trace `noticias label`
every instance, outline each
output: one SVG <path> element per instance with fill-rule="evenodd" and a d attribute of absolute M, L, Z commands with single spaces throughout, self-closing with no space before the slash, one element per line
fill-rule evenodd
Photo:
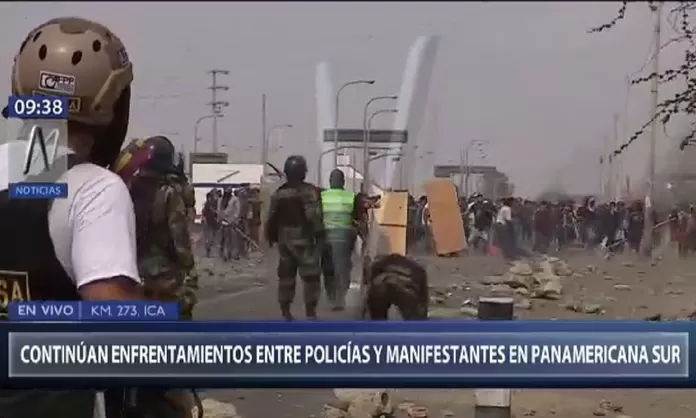
<path fill-rule="evenodd" d="M 68 198 L 68 185 L 65 183 L 24 183 L 14 183 L 9 185 L 10 198 L 17 199 L 49 199 Z"/>

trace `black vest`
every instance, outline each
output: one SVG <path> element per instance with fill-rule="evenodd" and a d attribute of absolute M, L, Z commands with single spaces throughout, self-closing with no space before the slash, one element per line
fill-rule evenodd
<path fill-rule="evenodd" d="M 43 199 L 9 199 L 9 190 L 2 190 L 0 194 L 0 234 L 5 240 L 0 256 L 0 320 L 7 319 L 8 307 L 9 302 L 18 301 L 62 300 L 67 301 L 80 299 L 77 289 L 57 258 L 49 231 L 48 216 L 52 201 Z M 0 418 L 38 418 L 48 416 L 73 416 L 77 418 L 90 418 L 93 410 L 94 391 L 40 390 L 0 390 Z M 49 171 L 27 179 L 26 182 L 47 182 L 56 180 L 60 174 Z M 68 167 L 74 166 L 72 158 L 68 157 Z"/>
<path fill-rule="evenodd" d="M 0 194 L 0 234 L 5 240 L 0 256 L 0 319 L 7 319 L 8 303 L 13 301 L 46 300 L 80 300 L 79 295 L 73 281 L 65 271 L 56 256 L 48 225 L 48 216 L 52 200 L 40 199 L 10 199 L 9 190 L 2 190 Z M 47 172 L 27 179 L 28 182 L 47 182 L 58 178 L 55 173 Z M 71 161 L 69 157 L 67 167 L 72 167 Z"/>

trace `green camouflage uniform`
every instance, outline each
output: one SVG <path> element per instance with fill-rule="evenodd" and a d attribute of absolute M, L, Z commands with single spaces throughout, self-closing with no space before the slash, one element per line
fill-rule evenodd
<path fill-rule="evenodd" d="M 283 315 L 286 319 L 291 319 L 290 306 L 294 299 L 296 284 L 296 276 L 298 272 L 303 282 L 305 310 L 308 318 L 316 318 L 316 310 L 321 290 L 320 278 L 321 274 L 321 251 L 324 239 L 324 229 L 320 193 L 314 185 L 304 182 L 294 184 L 285 183 L 276 190 L 271 197 L 268 217 L 264 230 L 269 244 L 278 243 L 279 261 L 277 271 L 279 278 L 278 299 Z"/>
<path fill-rule="evenodd" d="M 194 259 L 191 247 L 188 213 L 180 183 L 166 177 L 144 174 L 131 189 L 136 213 L 138 244 L 138 265 L 139 271 L 144 280 L 146 295 L 153 299 L 165 301 L 177 301 L 181 303 L 181 319 L 191 319 L 193 309 L 196 303 L 196 293 L 198 282 L 194 267 Z"/>
<path fill-rule="evenodd" d="M 188 179 L 184 176 L 176 174 L 172 174 L 167 177 L 172 181 L 172 182 L 179 190 L 182 196 L 185 205 L 187 210 L 187 214 L 190 220 L 193 220 L 195 217 L 195 191 L 193 186 L 189 183 Z"/>
<path fill-rule="evenodd" d="M 387 320 L 390 307 L 394 305 L 398 308 L 403 320 L 426 320 L 428 316 L 429 298 L 427 272 L 423 267 L 412 259 L 398 254 L 390 254 L 376 257 L 375 261 L 366 260 L 365 269 L 363 273 L 363 282 L 365 295 L 364 308 L 368 320 Z"/>
<path fill-rule="evenodd" d="M 184 279 L 180 302 L 182 305 L 182 318 L 187 319 L 191 319 L 193 309 L 197 301 L 196 294 L 199 288 L 199 281 L 197 273 L 193 267 L 190 271 L 182 271 Z M 169 175 L 172 183 L 180 194 L 183 200 L 189 224 L 194 220 L 196 215 L 195 208 L 195 189 L 188 181 L 185 176 L 177 175 Z"/>

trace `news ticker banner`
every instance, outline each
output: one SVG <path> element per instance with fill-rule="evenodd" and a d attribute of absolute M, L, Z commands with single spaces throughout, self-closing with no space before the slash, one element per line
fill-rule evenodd
<path fill-rule="evenodd" d="M 644 387 L 696 387 L 696 375 L 688 359 L 695 354 L 691 343 L 696 326 L 690 323 L 549 322 L 497 321 L 427 322 L 260 322 L 58 323 L 50 324 L 9 322 L 0 326 L 4 333 L 7 361 L 0 373 L 2 387 L 103 387 L 110 385 L 173 387 L 421 387 L 551 387 L 555 388 Z"/>

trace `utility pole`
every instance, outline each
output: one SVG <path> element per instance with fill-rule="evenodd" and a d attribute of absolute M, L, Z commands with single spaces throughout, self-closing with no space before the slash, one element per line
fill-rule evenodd
<path fill-rule="evenodd" d="M 619 124 L 620 116 L 618 113 L 614 115 L 613 126 L 613 144 L 611 154 L 610 172 L 612 177 L 611 181 L 612 187 L 612 200 L 617 201 L 621 198 L 620 185 L 620 155 L 614 155 L 613 150 L 619 149 Z"/>
<path fill-rule="evenodd" d="M 630 197 L 631 195 L 631 185 L 630 178 L 631 177 L 627 176 L 625 178 L 625 192 L 626 196 Z"/>
<path fill-rule="evenodd" d="M 212 99 L 209 104 L 211 107 L 211 115 L 213 115 L 212 138 L 212 151 L 217 153 L 218 147 L 218 137 L 217 122 L 218 118 L 222 113 L 222 108 L 229 106 L 229 102 L 218 100 L 218 91 L 225 91 L 229 90 L 229 86 L 218 84 L 218 75 L 229 75 L 229 70 L 213 69 L 207 72 L 212 76 L 212 83 L 209 88 L 212 92 Z"/>
<path fill-rule="evenodd" d="M 609 136 L 605 134 L 603 142 L 603 164 L 601 173 L 603 188 L 602 187 L 603 192 L 602 196 L 604 200 L 610 200 L 612 192 L 611 186 L 611 174 L 613 157 L 610 151 L 610 145 Z"/>
<path fill-rule="evenodd" d="M 467 197 L 469 196 L 468 189 L 468 146 L 460 150 L 460 154 L 459 193 Z M 466 172 L 464 171 L 466 168 Z"/>
<path fill-rule="evenodd" d="M 651 91 L 652 116 L 654 118 L 651 124 L 650 135 L 650 146 L 648 162 L 648 173 L 649 181 L 645 212 L 645 219 L 641 252 L 645 256 L 651 256 L 653 245 L 653 230 L 655 222 L 653 210 L 655 186 L 656 158 L 656 149 L 657 133 L 659 120 L 656 116 L 658 111 L 659 97 L 659 80 L 658 76 L 660 70 L 659 59 L 661 44 L 661 28 L 662 2 L 653 2 L 650 6 L 655 18 L 653 34 L 653 41 L 654 49 Z"/>
<path fill-rule="evenodd" d="M 338 133 L 339 123 L 339 101 L 341 92 L 347 87 L 352 85 L 365 84 L 371 85 L 375 83 L 375 80 L 367 80 L 359 79 L 346 82 L 339 88 L 335 96 L 334 133 L 334 149 L 336 150 L 334 154 L 334 169 L 338 167 L 338 163 L 339 137 Z"/>
<path fill-rule="evenodd" d="M 599 158 L 598 177 L 599 182 L 598 186 L 598 195 L 600 196 L 604 196 L 604 177 L 603 175 L 605 158 L 604 153 L 601 153 Z"/>
<path fill-rule="evenodd" d="M 490 141 L 488 139 L 480 140 L 475 139 L 468 142 L 465 148 L 460 151 L 460 181 L 459 185 L 460 189 L 460 194 L 463 190 L 465 196 L 469 196 L 469 179 L 471 174 L 470 165 L 470 149 L 475 145 L 482 147 L 482 146 Z M 486 157 L 483 154 L 482 157 Z"/>
<path fill-rule="evenodd" d="M 620 142 L 626 141 L 629 137 L 630 133 L 628 132 L 629 126 L 628 120 L 631 89 L 631 76 L 627 75 L 625 79 L 625 100 L 623 109 L 620 117 L 620 121 L 619 132 L 620 130 L 619 139 Z M 622 168 L 622 163 L 620 158 L 618 162 L 619 164 L 617 178 L 621 181 L 624 174 Z M 620 197 L 629 196 L 629 191 L 624 188 Z M 619 147 L 620 143 L 616 145 Z"/>
<path fill-rule="evenodd" d="M 261 135 L 261 158 L 260 162 L 262 165 L 262 177 L 265 177 L 266 173 L 266 169 L 268 157 L 268 151 L 267 130 L 267 97 L 265 93 L 261 97 L 262 102 L 261 105 L 261 122 L 262 126 Z"/>

